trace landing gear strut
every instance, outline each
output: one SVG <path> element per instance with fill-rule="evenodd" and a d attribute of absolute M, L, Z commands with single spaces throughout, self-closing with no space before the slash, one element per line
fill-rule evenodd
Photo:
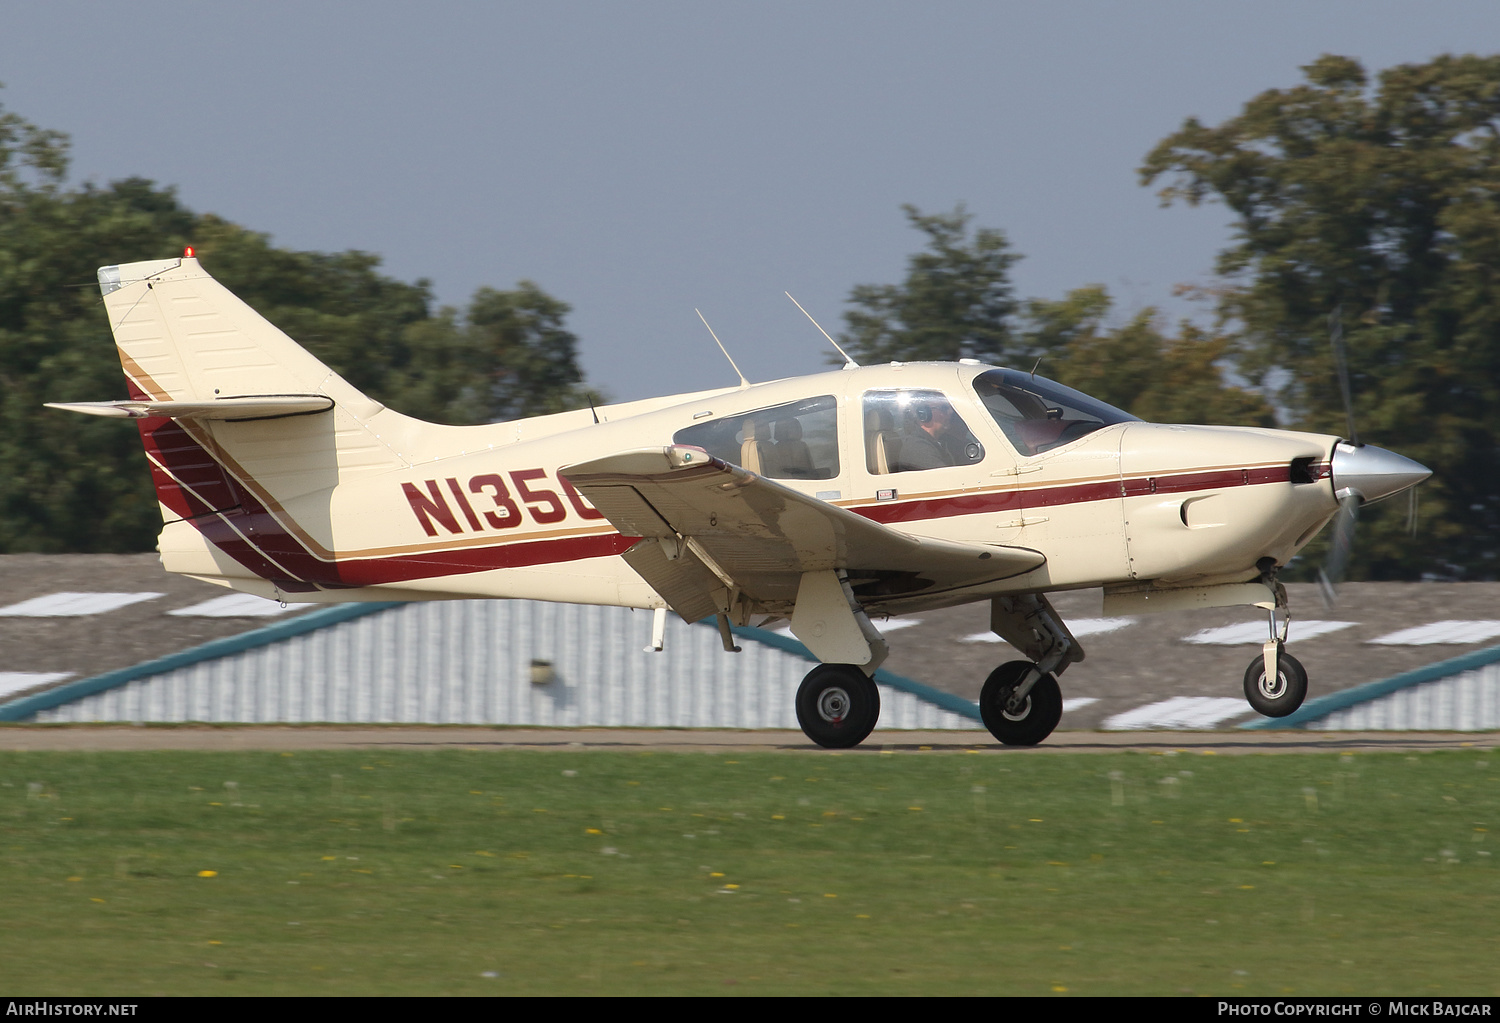
<path fill-rule="evenodd" d="M 991 608 L 991 630 L 1033 660 L 1006 662 L 991 672 L 982 689 L 979 706 L 982 720 L 993 736 L 1004 745 L 1033 746 L 1047 738 L 1059 723 L 1062 711 L 1062 696 L 1056 678 L 1071 662 L 1083 660 L 1083 651 L 1044 596 L 1036 593 L 994 598 Z"/>
<path fill-rule="evenodd" d="M 810 740 L 825 748 L 846 749 L 858 745 L 871 733 L 879 717 L 880 702 L 877 684 L 859 667 L 851 664 L 821 664 L 808 673 L 798 689 L 796 708 L 799 724 Z"/>
<path fill-rule="evenodd" d="M 1012 661 L 1001 665 L 990 674 L 982 688 L 979 706 L 983 722 L 992 735 L 1004 745 L 1033 746 L 1044 740 L 1058 726 L 1063 708 L 1060 688 L 1053 674 L 1043 674 L 1018 701 L 1014 699 L 1019 686 L 1037 666 L 1028 661 Z"/>
<path fill-rule="evenodd" d="M 1260 581 L 1270 589 L 1272 599 L 1255 605 L 1267 610 L 1270 637 L 1263 646 L 1262 654 L 1247 667 L 1244 678 L 1244 693 L 1252 709 L 1267 717 L 1284 717 L 1294 713 L 1301 705 L 1307 693 L 1307 674 L 1300 662 L 1284 650 L 1290 626 L 1290 614 L 1285 586 L 1277 579 L 1278 567 L 1271 558 L 1263 558 L 1257 565 L 1261 572 Z M 1282 620 L 1278 628 L 1277 610 L 1282 611 Z"/>

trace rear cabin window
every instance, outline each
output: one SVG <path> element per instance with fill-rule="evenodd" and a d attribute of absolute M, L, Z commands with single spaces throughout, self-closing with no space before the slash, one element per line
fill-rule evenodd
<path fill-rule="evenodd" d="M 837 477 L 840 471 L 837 429 L 837 399 L 830 394 L 773 407 L 721 418 L 687 427 L 674 433 L 673 443 L 701 447 L 718 458 L 770 478 L 824 480 Z"/>

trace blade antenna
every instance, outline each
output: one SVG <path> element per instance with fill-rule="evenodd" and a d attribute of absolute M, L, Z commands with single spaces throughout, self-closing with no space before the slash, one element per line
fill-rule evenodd
<path fill-rule="evenodd" d="M 1345 410 L 1350 443 L 1357 447 L 1360 445 L 1355 426 L 1350 381 L 1347 364 L 1342 321 L 1342 304 L 1338 304 L 1330 315 L 1329 322 L 1330 343 L 1340 386 L 1342 398 Z"/>
<path fill-rule="evenodd" d="M 793 302 L 833 346 L 845 360 L 847 368 L 858 368 L 858 364 L 845 351 L 817 322 L 788 291 L 783 293 Z"/>
<path fill-rule="evenodd" d="M 749 388 L 751 385 L 732 358 L 701 312 L 695 308 L 695 312 L 703 323 L 740 379 L 741 388 Z"/>

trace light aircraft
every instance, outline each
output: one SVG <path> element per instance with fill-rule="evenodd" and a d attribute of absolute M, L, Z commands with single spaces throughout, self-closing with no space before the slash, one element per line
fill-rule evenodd
<path fill-rule="evenodd" d="M 211 278 L 189 249 L 184 257 L 103 267 L 98 279 L 128 385 L 129 400 L 54 404 L 55 408 L 137 420 L 165 523 L 158 542 L 164 569 L 281 601 L 326 602 L 460 598 L 523 598 L 655 609 L 653 644 L 660 649 L 667 608 L 691 622 L 715 617 L 726 649 L 735 649 L 730 626 L 783 620 L 819 661 L 796 694 L 797 718 L 811 741 L 835 749 L 858 745 L 877 723 L 880 696 L 872 677 L 888 649 L 872 619 L 987 600 L 993 631 L 1028 658 L 999 665 L 982 686 L 981 718 L 1000 743 L 1032 746 L 1049 736 L 1062 715 L 1058 676 L 1085 652 L 1048 600 L 1048 591 L 1102 587 L 1105 615 L 1244 604 L 1268 611 L 1268 639 L 1245 673 L 1244 694 L 1260 714 L 1286 716 L 1303 702 L 1307 673 L 1285 649 L 1290 614 L 1277 571 L 1337 514 L 1416 486 L 1429 470 L 1395 453 L 1326 435 L 1259 429 L 1151 424 L 1037 375 L 972 362 L 847 366 L 815 375 L 662 397 L 482 426 L 438 426 L 405 416 L 362 394 Z"/>

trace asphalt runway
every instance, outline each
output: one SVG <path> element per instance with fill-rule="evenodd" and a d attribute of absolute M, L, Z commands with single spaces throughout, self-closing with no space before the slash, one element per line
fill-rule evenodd
<path fill-rule="evenodd" d="M 724 753 L 762 751 L 799 752 L 811 755 L 876 755 L 887 753 L 951 752 L 1017 756 L 1054 752 L 1095 753 L 1128 751 L 1216 754 L 1413 751 L 1500 747 L 1500 732 L 1457 733 L 1453 732 L 1173 731 L 1137 732 L 1057 731 L 1041 746 L 1029 748 L 1001 747 L 985 731 L 880 731 L 854 750 L 832 751 L 813 746 L 800 732 L 788 730 L 479 728 L 464 726 L 246 726 L 14 725 L 0 727 L 0 751 L 38 751 L 257 750 L 280 751 L 349 749 L 596 750 Z"/>

